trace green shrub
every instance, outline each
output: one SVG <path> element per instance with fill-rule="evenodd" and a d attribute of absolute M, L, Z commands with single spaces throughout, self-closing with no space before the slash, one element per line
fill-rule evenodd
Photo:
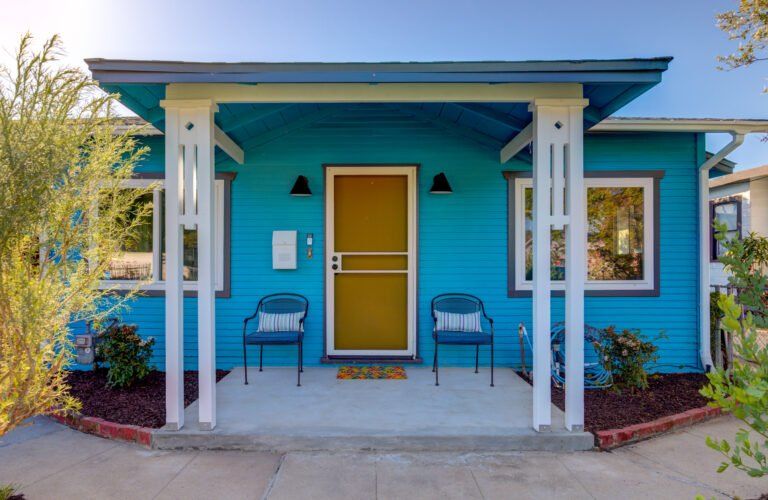
<path fill-rule="evenodd" d="M 727 370 L 719 369 L 707 374 L 710 383 L 700 393 L 711 400 L 710 405 L 731 413 L 758 435 L 758 440 L 751 439 L 749 430 L 742 428 L 736 433 L 733 444 L 725 439 L 718 440 L 707 436 L 706 442 L 709 447 L 721 453 L 727 460 L 721 463 L 718 472 L 722 472 L 732 465 L 752 477 L 761 477 L 768 474 L 768 394 L 768 349 L 757 342 L 757 335 L 752 313 L 742 317 L 741 308 L 736 302 L 733 296 L 723 295 L 718 302 L 725 315 L 722 321 L 724 329 L 733 333 L 735 338 L 734 349 L 737 355 L 734 365 Z"/>
<path fill-rule="evenodd" d="M 126 325 L 116 324 L 109 327 L 99 335 L 99 342 L 97 346 L 97 359 L 108 364 L 107 386 L 114 388 L 122 388 L 129 387 L 138 381 L 142 380 L 151 370 L 149 363 L 152 353 L 152 348 L 154 344 L 154 339 L 143 340 L 136 332 L 138 328 L 134 325 Z"/>
<path fill-rule="evenodd" d="M 600 356 L 604 367 L 612 372 L 614 383 L 613 387 L 617 390 L 628 389 L 633 392 L 639 389 L 648 389 L 648 375 L 645 369 L 645 365 L 658 359 L 657 353 L 658 348 L 654 343 L 644 340 L 639 331 L 626 329 L 618 333 L 614 325 L 601 330 L 601 340 L 593 345 Z"/>

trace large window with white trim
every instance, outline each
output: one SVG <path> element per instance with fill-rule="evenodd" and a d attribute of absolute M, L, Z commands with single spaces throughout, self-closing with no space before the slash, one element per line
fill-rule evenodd
<path fill-rule="evenodd" d="M 660 174 L 652 172 L 646 177 L 632 171 L 631 175 L 607 177 L 605 173 L 596 174 L 588 173 L 585 179 L 586 233 L 586 275 L 585 290 L 592 295 L 658 295 L 658 271 L 657 267 L 658 225 L 657 181 Z M 530 174 L 509 173 L 510 213 L 510 295 L 528 295 L 532 289 L 533 265 L 533 189 Z M 565 253 L 565 230 L 551 229 L 551 264 L 550 273 L 553 291 L 563 291 L 567 268 Z"/>
<path fill-rule="evenodd" d="M 165 202 L 164 180 L 160 178 L 138 178 L 125 181 L 124 189 L 146 188 L 153 185 L 153 190 L 137 199 L 134 209 L 126 222 L 134 226 L 132 238 L 127 239 L 122 245 L 122 250 L 110 263 L 101 287 L 116 289 L 130 289 L 140 283 L 140 289 L 155 295 L 165 290 L 166 263 L 164 206 Z M 229 236 L 228 209 L 231 175 L 217 175 L 215 182 L 215 236 L 214 245 L 215 267 L 214 277 L 216 290 L 219 297 L 228 292 L 228 280 L 229 267 L 227 251 Z M 184 290 L 192 292 L 197 290 L 198 261 L 197 240 L 197 229 L 183 229 L 183 268 Z"/>

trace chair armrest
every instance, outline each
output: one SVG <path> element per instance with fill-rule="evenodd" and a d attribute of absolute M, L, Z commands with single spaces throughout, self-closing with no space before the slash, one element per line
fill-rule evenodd
<path fill-rule="evenodd" d="M 245 337 L 246 326 L 247 328 L 247 323 L 255 318 L 258 314 L 258 309 L 254 314 L 250 316 L 245 318 L 243 322 L 244 323 L 243 328 L 243 334 Z"/>

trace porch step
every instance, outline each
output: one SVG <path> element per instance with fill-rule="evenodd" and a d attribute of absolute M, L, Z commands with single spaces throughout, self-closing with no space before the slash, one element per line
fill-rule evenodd
<path fill-rule="evenodd" d="M 267 451 L 283 453 L 295 451 L 368 451 L 391 452 L 497 452 L 520 451 L 582 451 L 594 448 L 594 436 L 587 432 L 554 431 L 538 433 L 532 430 L 522 428 L 513 430 L 505 429 L 505 434 L 461 435 L 416 435 L 412 436 L 392 435 L 293 435 L 237 434 L 219 432 L 191 431 L 155 431 L 152 438 L 152 447 L 161 450 L 181 450 L 185 449 Z"/>

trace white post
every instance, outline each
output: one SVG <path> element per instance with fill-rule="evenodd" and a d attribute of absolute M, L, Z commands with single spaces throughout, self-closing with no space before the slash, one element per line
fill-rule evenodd
<path fill-rule="evenodd" d="M 566 367 L 565 404 L 565 426 L 570 431 L 583 431 L 584 421 L 584 286 L 587 276 L 586 241 L 586 189 L 584 185 L 583 162 L 583 102 L 574 106 L 568 106 L 568 142 L 565 146 L 566 194 L 566 214 L 568 218 L 566 234 L 565 331 Z"/>
<path fill-rule="evenodd" d="M 167 408 L 170 422 L 171 414 L 180 428 L 183 423 L 183 309 L 182 242 L 183 228 L 197 229 L 198 257 L 198 321 L 199 425 L 201 430 L 212 430 L 216 424 L 215 365 L 215 299 L 214 218 L 215 196 L 214 125 L 213 116 L 218 107 L 209 100 L 193 101 L 162 101 L 161 105 L 166 109 L 166 256 L 167 276 L 166 301 L 167 369 Z"/>
<path fill-rule="evenodd" d="M 551 312 L 551 227 L 561 229 L 567 225 L 569 234 L 578 228 L 570 229 L 569 218 L 564 211 L 567 203 L 568 214 L 584 203 L 582 196 L 576 201 L 570 185 L 575 176 L 583 177 L 582 166 L 583 130 L 580 122 L 574 131 L 572 126 L 577 117 L 581 120 L 581 111 L 587 102 L 582 99 L 537 99 L 529 106 L 533 116 L 533 332 L 534 341 L 533 360 L 533 428 L 540 432 L 549 430 L 551 426 L 551 347 L 550 336 Z M 568 291 L 579 297 L 569 301 L 569 312 L 581 308 L 581 317 L 567 312 L 567 321 L 572 324 L 579 318 L 583 328 L 583 279 L 580 285 L 574 285 L 575 279 L 567 280 Z M 583 261 L 583 244 L 581 250 L 567 249 L 566 275 L 582 276 L 583 270 L 572 273 L 573 266 L 568 259 Z M 576 355 L 575 366 L 569 365 L 568 372 L 583 369 L 583 352 L 579 355 L 583 345 L 567 356 Z M 583 194 L 583 179 L 577 185 L 577 191 Z M 584 224 L 582 218 L 581 227 L 583 232 Z M 566 192 L 569 196 L 564 204 Z M 578 243 L 579 236 L 573 238 Z"/>
<path fill-rule="evenodd" d="M 179 108 L 166 108 L 165 153 L 165 204 L 164 208 L 166 235 L 165 247 L 166 255 L 165 302 L 166 396 L 166 424 L 170 430 L 180 430 L 184 424 L 184 379 L 183 318 L 182 227 L 180 223 L 182 190 L 180 186 L 183 178 L 183 147 L 179 140 Z"/>

